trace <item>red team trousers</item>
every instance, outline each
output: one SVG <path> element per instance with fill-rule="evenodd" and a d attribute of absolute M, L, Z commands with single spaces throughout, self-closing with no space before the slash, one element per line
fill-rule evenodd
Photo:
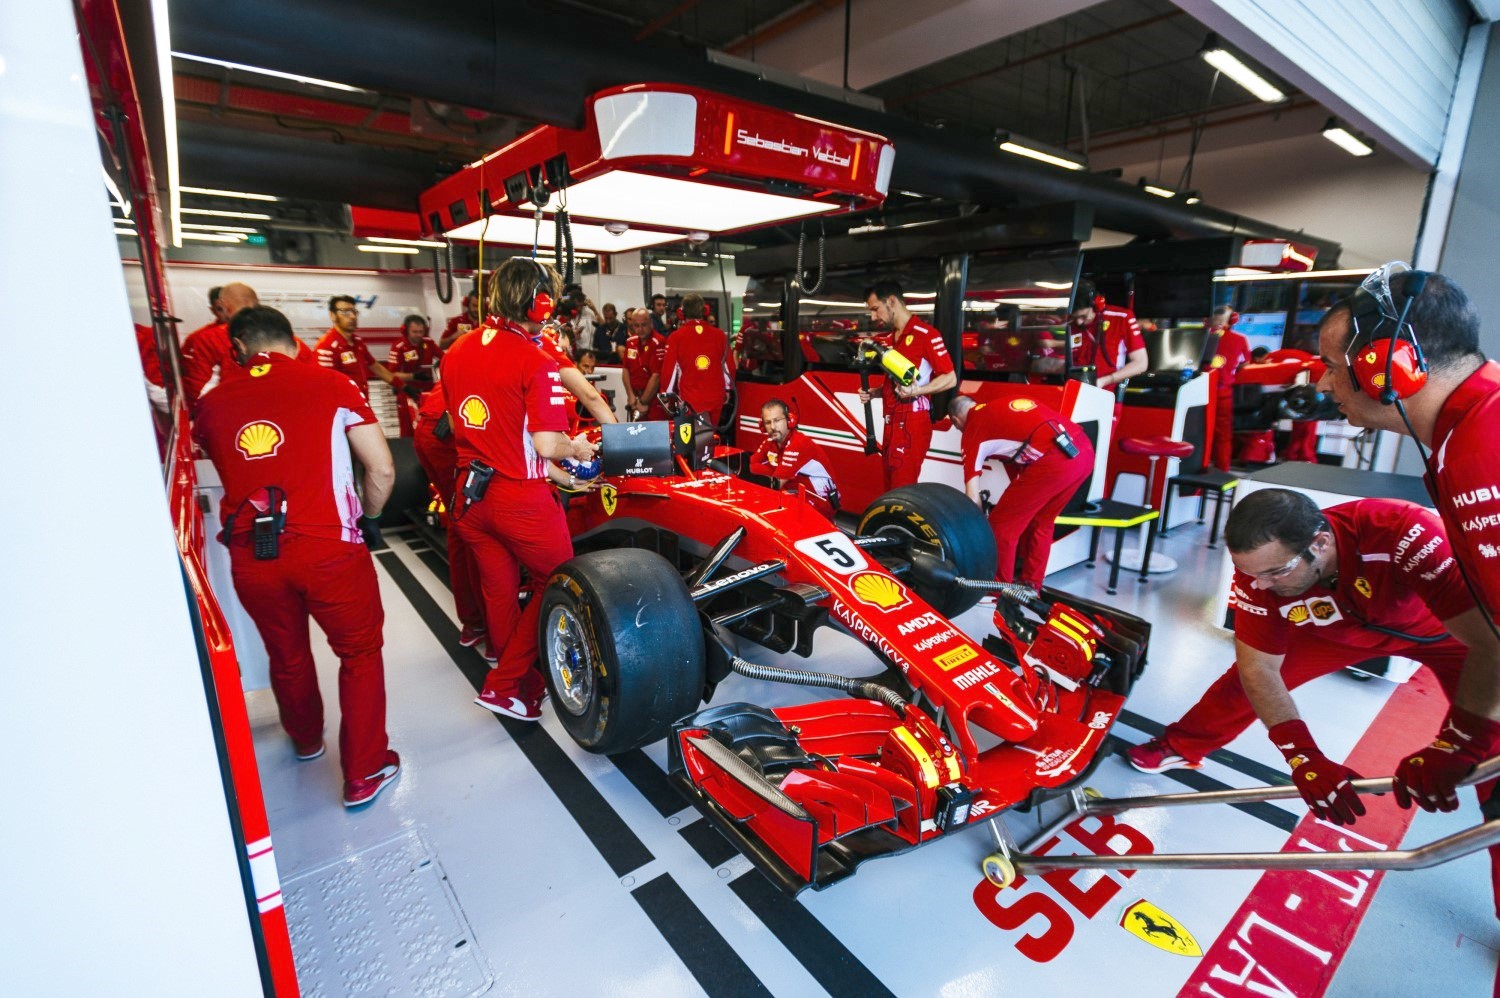
<path fill-rule="evenodd" d="M 914 411 L 910 405 L 898 404 L 886 407 L 883 443 L 886 490 L 916 483 L 931 442 L 933 427 L 929 411 Z"/>
<path fill-rule="evenodd" d="M 309 617 L 317 622 L 341 662 L 338 675 L 341 720 L 339 743 L 344 780 L 366 779 L 384 767 L 388 744 L 385 724 L 386 704 L 382 654 L 383 611 L 373 561 L 365 545 L 329 539 L 282 535 L 278 559 L 257 561 L 247 545 L 237 542 L 231 549 L 232 578 L 237 594 L 257 626 L 269 654 L 270 679 L 283 726 L 296 747 L 317 745 L 324 731 L 324 711 L 310 643 Z"/>
<path fill-rule="evenodd" d="M 1406 657 L 1423 663 L 1433 671 L 1450 703 L 1456 696 L 1459 675 L 1468 652 L 1464 644 L 1452 639 L 1426 645 L 1391 639 L 1374 648 L 1356 648 L 1300 634 L 1290 644 L 1280 674 L 1289 691 L 1317 678 L 1370 659 L 1387 655 Z M 1241 683 L 1237 667 L 1231 666 L 1181 719 L 1165 728 L 1163 736 L 1175 752 L 1189 760 L 1199 759 L 1230 742 L 1257 718 Z M 1497 916 L 1500 917 L 1500 847 L 1490 847 L 1492 886 Z M 1486 799 L 1496 785 L 1494 781 L 1476 787 L 1481 801 Z"/>
<path fill-rule="evenodd" d="M 431 421 L 421 421 L 414 434 L 414 450 L 429 480 L 440 493 L 450 518 L 450 529 L 445 530 L 450 581 L 456 612 L 463 628 L 473 631 L 485 631 L 485 615 L 478 596 L 479 590 L 478 570 L 468 549 L 456 530 L 451 529 L 451 518 L 455 508 L 455 495 L 457 484 L 456 452 L 451 439 L 446 442 L 437 440 L 431 429 Z"/>
<path fill-rule="evenodd" d="M 539 700 L 544 688 L 542 676 L 535 668 L 538 653 L 537 634 L 541 590 L 554 570 L 574 554 L 562 506 L 546 479 L 508 480 L 497 475 L 492 480 L 482 501 L 467 506 L 449 523 L 471 550 L 480 579 L 480 597 L 497 662 L 485 679 L 484 692 Z M 522 611 L 518 605 L 521 567 L 525 566 L 536 594 Z"/>
<path fill-rule="evenodd" d="M 1212 448 L 1212 464 L 1217 470 L 1227 472 L 1230 468 L 1233 445 L 1233 393 L 1221 393 L 1216 396 L 1215 411 L 1215 421 Z"/>
<path fill-rule="evenodd" d="M 1021 468 L 1000 496 L 988 517 L 995 539 L 997 551 L 996 579 L 1005 582 L 1016 581 L 1041 587 L 1053 542 L 1056 518 L 1093 469 L 1095 456 L 1086 441 L 1079 445 L 1080 453 L 1072 460 L 1059 450 L 1049 451 L 1037 460 Z"/>

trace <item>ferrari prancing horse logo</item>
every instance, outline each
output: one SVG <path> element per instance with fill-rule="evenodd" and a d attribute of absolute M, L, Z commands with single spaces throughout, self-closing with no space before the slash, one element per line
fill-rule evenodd
<path fill-rule="evenodd" d="M 1149 901 L 1140 900 L 1126 908 L 1120 922 L 1121 927 L 1138 938 L 1168 952 L 1189 957 L 1201 957 L 1203 953 L 1195 938 L 1180 922 Z"/>
<path fill-rule="evenodd" d="M 606 515 L 612 516 L 616 510 L 618 493 L 616 488 L 611 485 L 605 485 L 600 490 L 600 496 L 602 505 Z"/>
<path fill-rule="evenodd" d="M 693 428 L 691 423 L 682 423 L 679 427 L 679 437 L 684 445 L 691 445 L 693 434 Z"/>

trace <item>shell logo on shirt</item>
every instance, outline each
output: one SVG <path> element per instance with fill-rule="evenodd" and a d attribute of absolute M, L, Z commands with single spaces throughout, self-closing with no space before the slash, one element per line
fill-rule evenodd
<path fill-rule="evenodd" d="M 1019 398 L 1009 402 L 1009 407 L 1012 411 L 1019 412 L 1025 412 L 1036 408 L 1037 403 L 1032 400 L 1023 398 Z"/>
<path fill-rule="evenodd" d="M 482 399 L 476 395 L 470 395 L 459 405 L 459 414 L 464 425 L 473 429 L 483 429 L 490 418 L 488 407 Z"/>
<path fill-rule="evenodd" d="M 705 371 L 709 368 L 711 363 L 710 358 L 706 355 L 700 354 L 695 359 L 694 364 L 697 369 L 701 371 Z"/>
<path fill-rule="evenodd" d="M 1303 604 L 1299 603 L 1288 608 L 1286 616 L 1289 621 L 1294 624 L 1301 624 L 1305 622 L 1309 619 L 1310 614 L 1307 607 Z"/>
<path fill-rule="evenodd" d="M 247 460 L 252 460 L 274 456 L 285 438 L 278 425 L 268 421 L 254 421 L 243 427 L 236 436 L 236 447 Z"/>
<path fill-rule="evenodd" d="M 1283 606 L 1279 611 L 1291 624 L 1300 625 L 1310 622 L 1317 626 L 1324 626 L 1335 623 L 1343 619 L 1342 613 L 1335 601 L 1327 597 L 1321 596 Z"/>
<path fill-rule="evenodd" d="M 1211 367 L 1215 369 L 1223 367 L 1227 360 L 1221 355 L 1216 355 L 1211 362 Z"/>
<path fill-rule="evenodd" d="M 261 377 L 268 373 L 271 369 L 271 364 L 259 364 L 249 368 L 249 373 L 251 377 Z"/>

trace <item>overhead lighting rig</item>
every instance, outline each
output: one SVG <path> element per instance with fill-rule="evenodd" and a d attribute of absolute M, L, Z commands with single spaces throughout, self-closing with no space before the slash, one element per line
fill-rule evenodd
<path fill-rule="evenodd" d="M 1285 93 L 1254 70 L 1223 46 L 1217 34 L 1209 34 L 1200 52 L 1200 56 L 1211 66 L 1248 91 L 1259 100 L 1270 103 L 1280 102 L 1286 98 Z"/>
<path fill-rule="evenodd" d="M 1348 129 L 1335 118 L 1329 118 L 1323 128 L 1322 135 L 1335 145 L 1354 156 L 1363 157 L 1372 155 L 1375 151 L 1373 143 L 1363 136 Z"/>
<path fill-rule="evenodd" d="M 1087 162 L 1084 157 L 1068 150 L 1048 145 L 1004 131 L 996 132 L 995 140 L 999 149 L 1005 152 L 1042 162 L 1072 171 L 1082 171 L 1087 169 Z"/>

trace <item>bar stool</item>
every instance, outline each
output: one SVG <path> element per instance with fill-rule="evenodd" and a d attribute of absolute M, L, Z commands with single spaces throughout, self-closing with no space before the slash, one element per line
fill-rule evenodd
<path fill-rule="evenodd" d="M 1119 443 L 1120 450 L 1127 454 L 1149 457 L 1149 469 L 1144 496 L 1144 506 L 1154 507 L 1153 499 L 1155 488 L 1157 464 L 1163 458 L 1190 458 L 1195 449 L 1192 444 L 1164 436 L 1124 438 Z M 1178 566 L 1175 560 L 1163 554 L 1150 552 L 1143 526 L 1141 545 L 1136 550 L 1124 552 L 1121 556 L 1121 566 L 1129 569 L 1155 573 L 1173 572 Z"/>

